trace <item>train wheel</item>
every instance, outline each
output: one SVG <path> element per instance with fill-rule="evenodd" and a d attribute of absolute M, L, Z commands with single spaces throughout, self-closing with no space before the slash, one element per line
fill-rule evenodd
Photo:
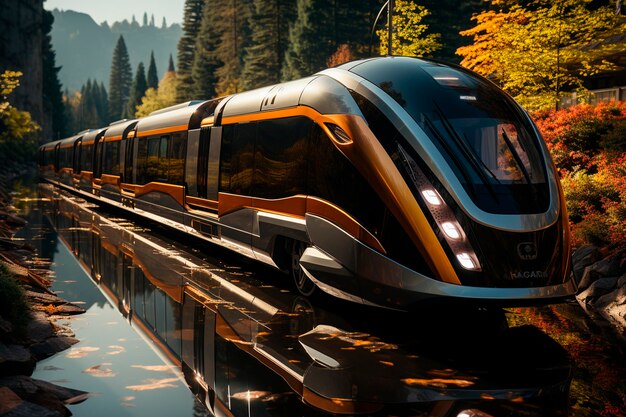
<path fill-rule="evenodd" d="M 301 294 L 308 297 L 314 294 L 316 287 L 315 283 L 310 280 L 300 265 L 300 259 L 306 248 L 305 244 L 299 241 L 293 241 L 291 252 L 291 267 L 290 269 L 292 278 L 297 289 Z"/>

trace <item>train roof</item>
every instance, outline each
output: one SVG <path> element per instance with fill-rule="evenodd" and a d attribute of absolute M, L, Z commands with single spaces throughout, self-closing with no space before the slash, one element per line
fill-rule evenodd
<path fill-rule="evenodd" d="M 171 129 L 168 131 L 184 130 L 188 129 L 199 128 L 202 118 L 209 116 L 208 112 L 210 112 L 214 109 L 216 104 L 220 99 L 205 101 L 192 101 L 180 104 L 156 111 L 152 113 L 148 116 L 140 119 L 136 126 L 138 136 L 145 136 L 152 133 L 158 134 L 161 129 Z"/>
<path fill-rule="evenodd" d="M 92 143 L 103 134 L 105 133 L 108 128 L 109 127 L 105 127 L 105 128 L 94 129 L 84 134 L 83 139 L 82 141 L 83 145 L 91 144 Z"/>
<path fill-rule="evenodd" d="M 361 114 L 359 108 L 347 89 L 341 84 L 327 75 L 318 74 L 310 77 L 262 88 L 234 95 L 225 104 L 222 116 L 226 117 L 288 108 L 300 105 L 311 107 L 323 114 Z"/>
<path fill-rule="evenodd" d="M 135 127 L 138 122 L 138 119 L 132 119 L 128 120 L 121 120 L 117 122 L 111 123 L 104 133 L 104 138 L 122 137 Z"/>

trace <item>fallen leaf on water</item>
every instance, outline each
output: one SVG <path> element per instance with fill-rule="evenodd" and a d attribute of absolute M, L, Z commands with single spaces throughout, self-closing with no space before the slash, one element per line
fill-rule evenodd
<path fill-rule="evenodd" d="M 69 352 L 66 355 L 67 358 L 71 358 L 75 359 L 78 358 L 82 358 L 88 355 L 89 353 L 94 352 L 100 350 L 100 349 L 101 348 L 97 347 L 83 346 L 85 347 L 75 347 L 71 348 Z"/>
<path fill-rule="evenodd" d="M 132 396 L 124 396 L 126 397 L 122 397 L 121 399 L 123 402 L 127 402 L 135 400 L 136 397 Z"/>
<path fill-rule="evenodd" d="M 117 375 L 108 367 L 112 363 L 102 363 L 104 364 L 95 365 L 88 368 L 82 372 L 96 377 L 113 377 Z"/>
<path fill-rule="evenodd" d="M 76 404 L 80 403 L 84 401 L 88 398 L 92 396 L 92 394 L 90 393 L 82 393 L 84 394 L 77 395 L 68 399 L 63 401 L 64 404 L 69 405 Z"/>
<path fill-rule="evenodd" d="M 178 378 L 167 378 L 163 379 L 150 379 L 144 380 L 144 384 L 136 385 L 126 386 L 127 389 L 135 391 L 144 391 L 160 389 L 167 388 L 175 388 L 178 386 L 173 383 L 178 381 Z"/>
<path fill-rule="evenodd" d="M 125 352 L 126 349 L 122 346 L 116 345 L 111 345 L 107 347 L 113 350 L 110 351 L 105 353 L 108 355 L 117 355 L 122 353 Z"/>

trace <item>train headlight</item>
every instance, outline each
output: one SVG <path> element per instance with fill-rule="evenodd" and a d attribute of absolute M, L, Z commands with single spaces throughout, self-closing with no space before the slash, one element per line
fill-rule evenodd
<path fill-rule="evenodd" d="M 437 192 L 433 189 L 426 189 L 421 191 L 422 196 L 423 196 L 427 203 L 428 203 L 434 206 L 439 206 L 443 203 Z"/>
<path fill-rule="evenodd" d="M 473 270 L 477 268 L 477 266 L 473 259 L 473 258 L 470 254 L 466 252 L 461 252 L 463 253 L 458 253 L 456 256 L 460 264 L 466 269 Z"/>
<path fill-rule="evenodd" d="M 453 212 L 433 186 L 413 159 L 400 145 L 399 147 L 399 153 L 412 181 L 419 192 L 439 229 L 442 233 L 443 237 L 452 251 L 455 255 L 461 267 L 473 271 L 481 271 L 480 263 L 463 229 L 457 220 Z"/>
<path fill-rule="evenodd" d="M 460 231 L 460 227 L 458 227 L 452 222 L 443 222 L 440 226 L 443 231 L 446 235 L 448 238 L 456 240 L 461 239 L 462 235 Z"/>

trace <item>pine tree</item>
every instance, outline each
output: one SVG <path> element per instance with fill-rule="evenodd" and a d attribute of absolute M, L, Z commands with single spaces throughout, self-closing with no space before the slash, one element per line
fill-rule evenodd
<path fill-rule="evenodd" d="M 167 24 L 165 16 L 164 16 L 162 20 L 161 30 L 162 29 L 167 29 Z"/>
<path fill-rule="evenodd" d="M 113 53 L 109 85 L 109 120 L 114 121 L 120 119 L 125 110 L 129 95 L 132 78 L 132 71 L 130 65 L 129 58 L 124 38 L 120 35 L 116 46 Z"/>
<path fill-rule="evenodd" d="M 147 12 L 144 12 L 143 19 L 143 27 L 146 27 L 148 24 L 148 19 Z"/>
<path fill-rule="evenodd" d="M 223 0 L 222 7 L 217 9 L 215 19 L 217 23 L 217 32 L 221 34 L 220 38 L 216 51 L 217 60 L 222 63 L 216 72 L 218 79 L 216 90 L 217 95 L 223 95 L 235 93 L 242 90 L 240 77 L 243 65 L 243 60 L 244 52 L 250 41 L 250 35 L 249 19 L 252 13 L 253 5 L 251 1 L 233 0 Z"/>
<path fill-rule="evenodd" d="M 282 80 L 289 80 L 301 78 L 312 74 L 324 68 L 327 59 L 336 48 L 335 41 L 332 37 L 333 31 L 328 29 L 325 23 L 332 22 L 332 0 L 297 0 L 297 19 L 291 27 L 289 33 L 289 46 L 285 56 L 285 61 L 282 71 Z"/>
<path fill-rule="evenodd" d="M 151 14 L 150 23 L 150 27 L 155 27 L 155 19 L 154 14 Z"/>
<path fill-rule="evenodd" d="M 172 55 L 171 53 L 169 57 L 168 72 L 174 72 L 176 71 Z"/>
<path fill-rule="evenodd" d="M 135 116 L 137 106 L 140 104 L 143 97 L 148 87 L 143 63 L 140 62 L 138 65 L 135 77 L 133 83 L 131 87 L 129 98 L 126 111 L 125 118 L 134 118 Z"/>
<path fill-rule="evenodd" d="M 156 65 L 154 57 L 154 53 L 155 52 L 151 51 L 150 61 L 147 73 L 147 84 L 148 88 L 158 88 L 158 81 L 159 83 Z"/>
<path fill-rule="evenodd" d="M 99 116 L 102 121 L 101 127 L 102 126 L 108 125 L 110 121 L 108 114 L 108 95 L 105 86 L 102 81 L 99 86 L 99 100 L 97 104 L 98 112 Z"/>
<path fill-rule="evenodd" d="M 252 34 L 251 44 L 246 50 L 245 64 L 242 72 L 241 79 L 242 84 L 245 89 L 251 89 L 280 82 L 284 58 L 288 42 L 289 25 L 294 20 L 296 8 L 292 0 L 254 0 L 254 11 L 250 19 L 250 27 Z M 332 47 L 328 54 L 325 58 L 332 52 Z"/>
<path fill-rule="evenodd" d="M 66 114 L 67 113 L 61 91 L 61 84 L 58 77 L 58 73 L 61 67 L 55 67 L 55 52 L 52 48 L 50 33 L 54 19 L 52 13 L 48 11 L 44 11 L 43 18 L 43 32 L 45 35 L 42 40 L 43 74 L 43 86 L 42 84 L 44 112 L 51 115 L 51 121 L 50 132 L 53 138 L 57 138 L 64 137 L 70 134 L 68 120 Z"/>
<path fill-rule="evenodd" d="M 186 0 L 184 8 L 183 29 L 183 33 L 178 45 L 178 53 L 177 57 L 178 65 L 178 70 L 177 74 L 178 84 L 177 99 L 182 102 L 192 99 L 193 87 L 193 82 L 191 74 L 197 35 L 200 28 L 205 0 Z"/>
<path fill-rule="evenodd" d="M 206 0 L 201 26 L 196 42 L 194 59 L 192 67 L 193 93 L 193 97 L 210 99 L 215 96 L 217 79 L 216 72 L 221 63 L 217 60 L 216 50 L 220 35 L 217 31 L 217 23 L 215 19 L 215 10 L 219 0 Z"/>

